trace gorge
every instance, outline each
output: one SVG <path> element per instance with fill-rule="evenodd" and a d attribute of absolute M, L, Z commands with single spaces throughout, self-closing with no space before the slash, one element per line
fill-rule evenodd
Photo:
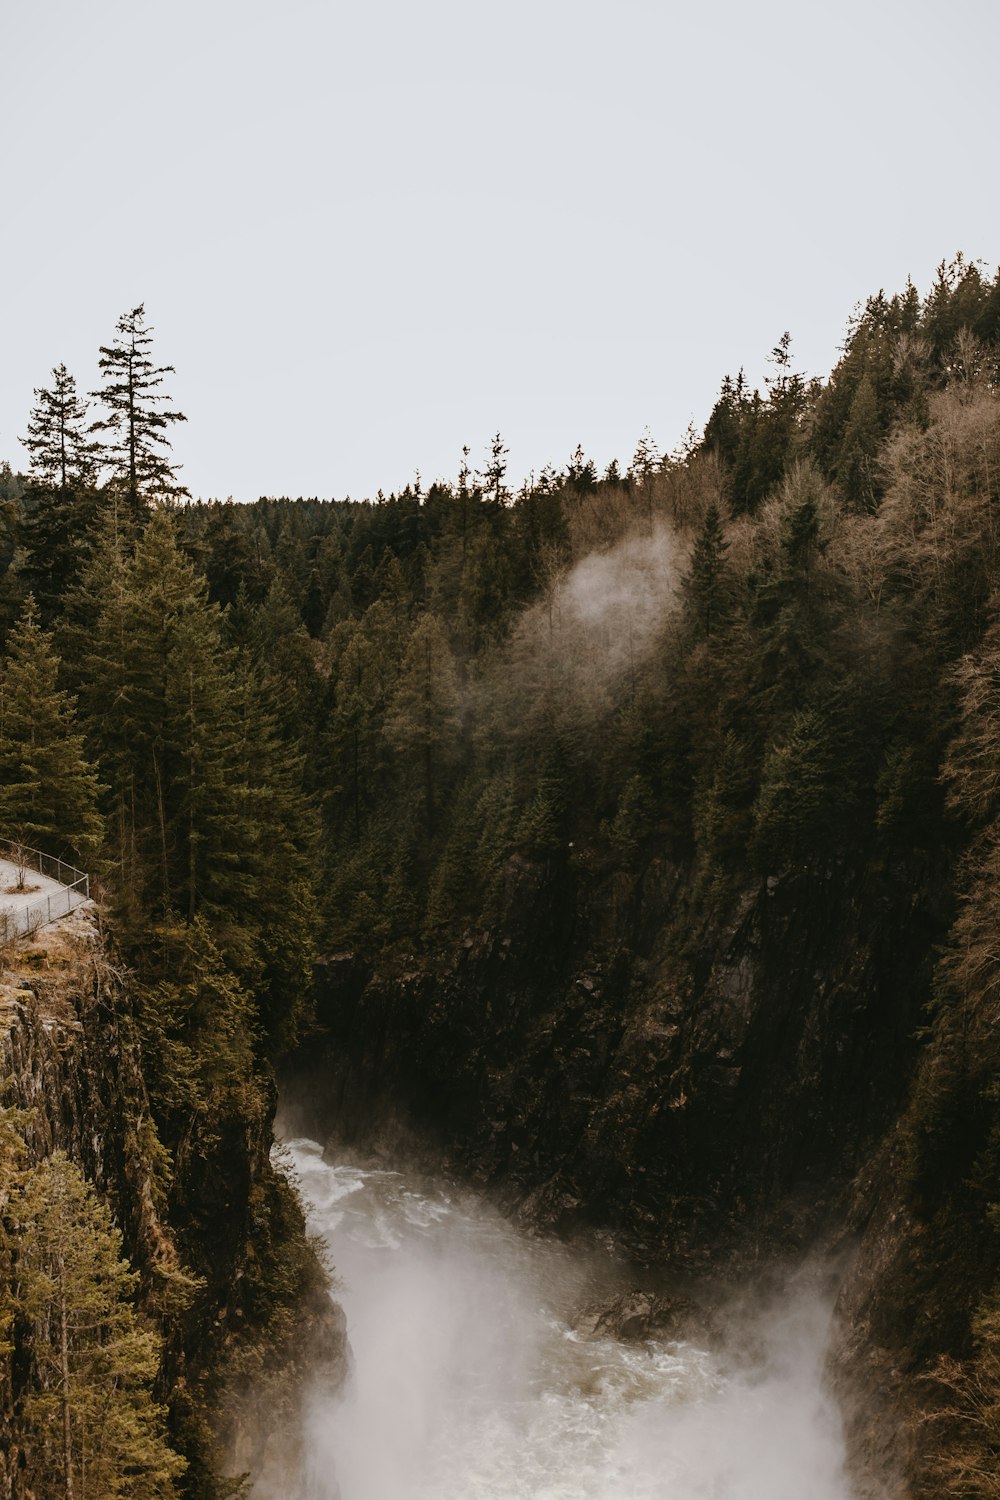
<path fill-rule="evenodd" d="M 185 503 L 155 418 L 165 395 L 142 305 L 125 314 L 101 356 L 110 446 L 91 443 L 73 378 L 62 365 L 36 397 L 31 471 L 0 470 L 0 836 L 88 872 L 95 900 L 42 927 L 3 935 L 0 1384 L 7 1500 L 66 1496 L 103 1442 L 107 1482 L 92 1499 L 164 1500 L 416 1500 L 433 1493 L 507 1500 L 818 1496 L 818 1500 L 996 1500 L 1000 1457 L 1000 1062 L 996 914 L 1000 906 L 1000 280 L 959 256 L 928 289 L 869 298 L 825 381 L 795 371 L 787 338 L 762 392 L 727 376 L 703 431 L 668 457 L 643 444 L 626 470 L 585 457 L 511 487 L 499 434 L 479 470 L 368 499 Z M 105 1321 L 87 1319 L 95 1277 L 58 1281 L 58 1206 L 67 1243 L 97 1245 Z M 109 1379 L 107 1348 L 129 1355 L 127 1382 Z M 122 467 L 129 434 L 147 455 L 146 469 Z"/>

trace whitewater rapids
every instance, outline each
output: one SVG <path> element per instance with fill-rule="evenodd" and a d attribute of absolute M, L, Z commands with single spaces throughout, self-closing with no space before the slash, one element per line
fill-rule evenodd
<path fill-rule="evenodd" d="M 621 1271 L 594 1255 L 526 1237 L 480 1201 L 404 1173 L 327 1160 L 316 1142 L 298 1138 L 280 1148 L 302 1191 L 311 1231 L 325 1240 L 338 1277 L 336 1295 L 346 1312 L 353 1365 L 344 1395 L 315 1395 L 307 1418 L 306 1471 L 296 1500 L 803 1500 L 850 1500 L 839 1417 L 821 1379 L 830 1315 L 829 1297 L 805 1281 L 770 1305 L 730 1316 L 739 1326 L 730 1346 L 699 1347 L 696 1342 L 586 1339 L 573 1330 L 580 1307 L 622 1288 Z"/>

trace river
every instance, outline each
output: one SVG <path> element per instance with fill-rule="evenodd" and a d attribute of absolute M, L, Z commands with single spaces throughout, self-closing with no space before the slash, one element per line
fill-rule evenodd
<path fill-rule="evenodd" d="M 297 1138 L 282 1148 L 303 1193 L 311 1231 L 326 1241 L 339 1281 L 336 1295 L 346 1311 L 354 1367 L 344 1396 L 314 1398 L 307 1428 L 308 1471 L 298 1500 L 798 1500 L 850 1500 L 838 1413 L 821 1380 L 831 1308 L 827 1283 L 814 1277 L 793 1278 L 780 1294 L 728 1305 L 728 1338 L 632 1342 L 582 1336 L 576 1329 L 580 1308 L 621 1288 L 623 1271 L 608 1257 L 526 1236 L 480 1200 L 415 1175 L 325 1157 L 317 1143 Z"/>

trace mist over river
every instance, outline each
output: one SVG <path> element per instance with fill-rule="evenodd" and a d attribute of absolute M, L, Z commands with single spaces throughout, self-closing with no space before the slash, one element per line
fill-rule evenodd
<path fill-rule="evenodd" d="M 325 1158 L 321 1145 L 300 1137 L 279 1149 L 299 1179 L 311 1230 L 326 1242 L 340 1283 L 335 1294 L 346 1310 L 353 1364 L 345 1394 L 315 1394 L 308 1418 L 307 1471 L 293 1500 L 805 1500 L 849 1500 L 839 1415 L 821 1380 L 832 1297 L 828 1280 L 801 1275 L 765 1303 L 748 1295 L 717 1316 L 723 1337 L 627 1342 L 580 1332 L 580 1309 L 635 1284 L 610 1258 L 526 1236 L 476 1197 L 414 1175 Z"/>

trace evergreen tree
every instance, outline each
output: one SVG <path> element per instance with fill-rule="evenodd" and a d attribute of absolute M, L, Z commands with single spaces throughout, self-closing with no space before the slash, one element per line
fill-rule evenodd
<path fill-rule="evenodd" d="M 723 380 L 719 395 L 705 428 L 702 447 L 708 452 L 717 452 L 728 465 L 735 461 L 740 446 L 741 426 L 748 398 L 747 385 L 742 368 L 735 382 L 728 373 Z"/>
<path fill-rule="evenodd" d="M 586 458 L 582 445 L 578 444 L 568 463 L 566 474 L 567 482 L 580 492 L 591 492 L 597 488 L 597 471 L 593 460 Z"/>
<path fill-rule="evenodd" d="M 110 346 L 101 346 L 99 364 L 105 383 L 101 390 L 91 393 L 102 401 L 109 415 L 92 425 L 91 431 L 110 434 L 104 451 L 115 482 L 121 487 L 134 514 L 155 498 L 173 498 L 189 493 L 175 478 L 178 466 L 170 463 L 165 452 L 171 445 L 167 433 L 171 424 L 187 420 L 181 412 L 163 408 L 172 398 L 160 390 L 164 376 L 175 371 L 173 366 L 156 366 L 151 357 L 152 331 L 146 324 L 143 304 L 120 317 L 115 341 Z"/>
<path fill-rule="evenodd" d="M 694 788 L 691 803 L 692 823 L 701 867 L 714 873 L 731 865 L 738 866 L 745 857 L 750 825 L 750 809 L 757 787 L 745 746 L 732 729 L 726 729 L 710 758 L 702 764 L 703 783 Z"/>
<path fill-rule="evenodd" d="M 0 826 L 6 836 L 55 854 L 66 851 L 78 856 L 92 855 L 103 831 L 97 810 L 98 792 L 97 776 L 84 755 L 84 738 L 76 729 L 74 701 L 57 686 L 60 664 L 49 636 L 39 625 L 31 596 L 9 639 L 8 654 L 0 670 Z"/>
<path fill-rule="evenodd" d="M 628 477 L 642 484 L 659 469 L 662 463 L 662 456 L 648 426 L 640 437 L 628 470 Z"/>
<path fill-rule="evenodd" d="M 760 789 L 754 811 L 753 845 L 757 857 L 764 869 L 814 857 L 823 850 L 825 837 L 843 816 L 843 807 L 835 793 L 836 775 L 835 744 L 823 716 L 811 708 L 795 713 L 786 736 L 769 748 L 762 771 Z"/>
<path fill-rule="evenodd" d="M 768 522 L 776 527 L 765 578 L 755 581 L 752 620 L 758 632 L 755 689 L 762 718 L 777 715 L 802 703 L 829 650 L 829 623 L 836 594 L 843 580 L 824 563 L 827 543 L 822 524 L 823 485 L 811 465 L 798 465 L 786 480 L 781 496 L 769 505 Z"/>
<path fill-rule="evenodd" d="M 733 510 L 755 514 L 761 504 L 782 480 L 794 451 L 800 423 L 810 400 L 810 387 L 801 374 L 791 372 L 790 334 L 785 332 L 769 356 L 776 373 L 766 378 L 767 396 L 764 400 L 757 391 L 740 405 L 739 442 L 733 461 Z"/>
<path fill-rule="evenodd" d="M 158 902 L 190 912 L 205 902 L 230 908 L 248 895 L 240 857 L 250 833 L 244 816 L 243 781 L 234 764 L 237 733 L 231 669 L 223 646 L 221 612 L 207 601 L 206 585 L 180 551 L 169 512 L 155 512 L 131 555 L 120 534 L 109 533 L 89 578 L 99 587 L 100 609 L 88 638 L 82 673 L 82 703 L 90 737 L 110 786 L 114 853 L 121 875 L 121 891 L 149 911 Z"/>
<path fill-rule="evenodd" d="M 497 507 L 505 505 L 511 496 L 506 484 L 507 460 L 509 453 L 498 430 L 491 440 L 486 465 L 480 476 L 483 494 L 491 500 Z"/>
<path fill-rule="evenodd" d="M 163 922 L 156 927 L 155 982 L 139 987 L 139 1015 L 153 1105 L 167 1141 L 176 1141 L 188 1134 L 188 1150 L 193 1144 L 191 1129 L 200 1129 L 202 1148 L 209 1147 L 223 1120 L 238 1118 L 241 1108 L 264 1109 L 263 1092 L 254 1076 L 254 1041 L 256 1030 L 253 1001 L 225 963 L 205 921 L 199 917 L 192 922 Z"/>
<path fill-rule="evenodd" d="M 701 532 L 695 543 L 691 567 L 686 583 L 690 604 L 704 635 L 708 640 L 724 624 L 728 610 L 729 590 L 727 583 L 725 557 L 728 550 L 718 506 L 714 501 L 709 505 Z"/>
<path fill-rule="evenodd" d="M 162 760 L 158 770 L 157 795 L 161 802 L 162 835 L 174 874 L 172 880 L 165 870 L 164 903 L 172 902 L 192 920 L 199 909 L 218 913 L 230 910 L 251 887 L 244 858 L 253 828 L 242 777 L 237 770 L 237 727 L 234 686 L 220 642 L 218 626 L 209 607 L 186 610 L 173 622 L 163 676 Z"/>
<path fill-rule="evenodd" d="M 35 388 L 37 402 L 29 417 L 27 434 L 21 441 L 31 454 L 31 478 L 37 485 L 61 491 L 89 487 L 94 481 L 99 446 L 88 437 L 84 426 L 88 404 L 78 396 L 75 380 L 63 363 L 52 370 L 54 383 L 51 389 Z"/>
<path fill-rule="evenodd" d="M 250 881 L 251 898 L 233 911 L 223 911 L 222 938 L 226 939 L 238 921 L 253 932 L 254 964 L 245 971 L 272 1045 L 283 1047 L 293 1044 L 308 1013 L 318 922 L 316 891 L 320 861 L 320 831 L 316 806 L 305 790 L 307 758 L 304 748 L 284 734 L 276 701 L 283 689 L 275 678 L 260 679 L 246 658 L 236 668 L 235 696 L 237 723 L 233 776 L 239 775 L 250 842 L 240 855 L 241 874 Z"/>
<path fill-rule="evenodd" d="M 108 1211 L 64 1154 L 58 1152 L 28 1174 L 6 1208 L 15 1243 L 14 1300 L 17 1313 L 27 1330 L 25 1354 L 30 1358 L 31 1378 L 16 1415 L 29 1492 L 71 1500 L 155 1500 L 175 1494 L 174 1481 L 183 1472 L 184 1461 L 168 1447 L 163 1435 L 163 1411 L 152 1401 L 151 1388 L 159 1363 L 159 1340 L 139 1326 L 131 1301 L 137 1280 L 121 1257 L 121 1236 Z"/>
<path fill-rule="evenodd" d="M 318 648 L 305 626 L 288 581 L 288 575 L 282 572 L 272 580 L 265 599 L 256 614 L 253 636 L 254 651 L 260 673 L 281 685 L 273 703 L 280 722 L 289 740 L 306 743 L 315 735 L 320 716 L 321 679 L 317 670 Z"/>
<path fill-rule="evenodd" d="M 307 993 L 315 920 L 313 902 L 314 816 L 303 791 L 304 758 L 296 742 L 281 732 L 271 677 L 224 644 L 222 612 L 208 601 L 206 586 L 178 545 L 173 513 L 155 511 L 131 554 L 110 536 L 94 568 L 104 574 L 103 603 L 89 637 L 84 665 L 84 706 L 90 735 L 111 788 L 109 811 L 120 898 L 136 932 L 151 915 L 206 919 L 226 963 L 255 993 L 270 1030 L 293 1036 Z"/>
<path fill-rule="evenodd" d="M 880 476 L 878 470 L 878 455 L 884 433 L 873 376 L 866 370 L 861 376 L 852 401 L 841 444 L 837 472 L 848 499 L 859 509 L 870 511 L 875 509 L 881 494 Z"/>
<path fill-rule="evenodd" d="M 534 853 L 550 854 L 566 847 L 566 822 L 570 807 L 570 777 L 563 746 L 557 741 L 550 746 L 540 765 L 533 795 L 524 808 L 514 833 L 515 843 L 527 845 Z"/>
<path fill-rule="evenodd" d="M 431 831 L 435 827 L 440 775 L 443 766 L 454 761 L 457 755 L 461 722 L 458 679 L 450 647 L 442 624 L 434 614 L 426 614 L 418 622 L 402 665 L 401 673 L 388 716 L 387 731 L 390 742 L 396 750 L 417 760 L 422 768 L 424 799 L 427 826 Z"/>
<path fill-rule="evenodd" d="M 338 787 L 343 789 L 349 803 L 355 841 L 360 840 L 362 816 L 373 783 L 378 752 L 379 734 L 393 680 L 387 671 L 388 664 L 378 649 L 378 641 L 363 621 L 350 626 L 337 663 L 334 701 L 330 719 L 329 741 Z"/>
<path fill-rule="evenodd" d="M 100 448 L 88 437 L 85 426 L 88 405 L 77 395 L 75 380 L 63 364 L 54 368 L 52 389 L 35 389 L 36 403 L 30 416 L 27 435 L 21 440 L 31 455 L 30 475 L 19 510 L 17 537 L 20 553 L 17 570 L 21 585 L 33 594 L 43 619 L 48 619 L 59 607 L 64 595 L 77 583 L 84 561 L 97 502 L 94 488 Z"/>

